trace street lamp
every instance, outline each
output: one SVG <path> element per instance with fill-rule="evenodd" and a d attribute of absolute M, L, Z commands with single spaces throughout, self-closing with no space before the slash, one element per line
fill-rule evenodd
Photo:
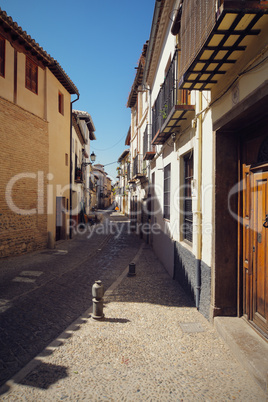
<path fill-rule="evenodd" d="M 96 155 L 95 155 L 94 151 L 93 151 L 90 156 L 91 162 L 94 163 L 96 159 Z"/>
<path fill-rule="evenodd" d="M 91 165 L 95 162 L 96 158 L 96 156 L 94 152 L 95 151 L 93 151 L 90 156 L 91 162 L 82 162 L 83 167 L 84 166 Z"/>

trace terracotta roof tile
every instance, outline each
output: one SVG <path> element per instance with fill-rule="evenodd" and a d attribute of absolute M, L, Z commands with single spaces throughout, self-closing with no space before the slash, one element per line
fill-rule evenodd
<path fill-rule="evenodd" d="M 4 11 L 0 7 L 0 23 L 4 28 L 12 33 L 15 38 L 20 38 L 24 46 L 26 45 L 30 47 L 38 56 L 42 61 L 51 71 L 61 83 L 70 94 L 74 94 L 79 95 L 79 91 L 75 85 L 57 61 L 53 58 L 25 31 Z"/>

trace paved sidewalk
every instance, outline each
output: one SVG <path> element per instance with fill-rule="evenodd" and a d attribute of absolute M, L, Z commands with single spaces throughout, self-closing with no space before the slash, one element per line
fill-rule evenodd
<path fill-rule="evenodd" d="M 236 360 L 226 345 L 218 336 L 214 328 L 196 309 L 177 283 L 171 279 L 148 245 L 143 244 L 135 258 L 136 266 L 136 277 L 127 277 L 128 266 L 118 279 L 105 293 L 105 320 L 97 321 L 91 318 L 89 310 L 15 377 L 13 381 L 8 381 L 9 391 L 0 397 L 1 401 L 86 401 L 200 401 L 225 401 L 229 400 L 248 401 L 265 401 L 266 397 L 262 390 Z"/>
<path fill-rule="evenodd" d="M 106 289 L 110 287 L 121 274 L 131 259 L 135 257 L 143 240 L 130 233 L 128 220 L 121 216 L 111 214 L 112 221 L 108 220 L 101 224 L 86 228 L 86 232 L 78 234 L 70 241 L 57 242 L 55 250 L 41 250 L 25 255 L 0 260 L 0 386 L 12 377 L 57 337 L 92 304 L 92 297 L 91 288 L 96 279 L 102 280 Z M 89 234 L 89 229 L 95 230 Z"/>

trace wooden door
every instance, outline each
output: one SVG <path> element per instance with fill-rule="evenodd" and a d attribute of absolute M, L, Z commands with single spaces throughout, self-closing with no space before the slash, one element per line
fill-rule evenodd
<path fill-rule="evenodd" d="M 245 317 L 261 329 L 268 334 L 268 226 L 268 218 L 266 224 L 266 216 L 268 213 L 268 171 L 254 171 L 250 165 L 243 165 L 243 261 L 243 312 Z"/>
<path fill-rule="evenodd" d="M 250 166 L 246 165 L 243 165 L 243 246 L 242 244 L 243 252 L 243 313 L 247 319 L 252 319 L 252 248 L 251 244 L 252 222 L 251 199 L 251 177 Z"/>
<path fill-rule="evenodd" d="M 252 272 L 253 278 L 253 321 L 255 324 L 266 332 L 268 332 L 268 226 L 268 218 L 266 221 L 266 215 L 268 215 L 268 172 L 258 172 L 253 174 L 252 200 L 253 202 L 253 225 L 252 242 L 253 268 Z"/>

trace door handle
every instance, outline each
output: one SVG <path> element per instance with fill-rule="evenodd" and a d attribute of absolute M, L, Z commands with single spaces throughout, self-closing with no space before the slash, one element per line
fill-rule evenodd
<path fill-rule="evenodd" d="M 268 214 L 266 214 L 266 216 L 265 220 L 263 224 L 263 227 L 268 228 Z"/>

